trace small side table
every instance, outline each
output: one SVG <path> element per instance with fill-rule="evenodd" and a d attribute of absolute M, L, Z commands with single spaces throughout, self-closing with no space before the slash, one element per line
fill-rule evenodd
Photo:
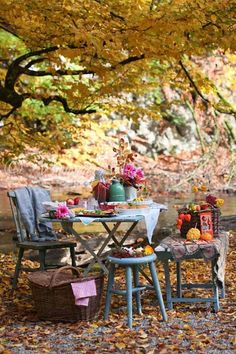
<path fill-rule="evenodd" d="M 185 239 L 174 236 L 164 239 L 161 243 L 155 250 L 158 259 L 163 263 L 165 276 L 167 304 L 168 309 L 173 309 L 173 303 L 179 302 L 182 303 L 195 303 L 199 302 L 206 303 L 212 303 L 216 313 L 220 308 L 219 301 L 219 282 L 221 285 L 221 296 L 223 299 L 225 295 L 224 288 L 224 280 L 218 278 L 218 272 L 219 266 L 218 261 L 221 259 L 220 266 L 224 268 L 228 246 L 228 238 L 226 234 L 222 233 L 219 237 L 208 243 L 206 242 L 185 243 Z M 201 283 L 192 283 L 182 284 L 181 273 L 181 262 L 187 260 L 195 260 L 197 259 L 203 259 L 211 262 L 211 279 L 209 282 Z M 208 289 L 212 290 L 212 297 L 185 297 L 183 290 L 186 289 L 193 289 L 195 288 Z M 176 296 L 173 296 L 171 287 L 169 265 L 170 261 L 176 261 L 176 273 L 177 283 Z M 160 251 L 160 247 L 164 249 Z"/>
<path fill-rule="evenodd" d="M 104 319 L 107 320 L 109 315 L 111 298 L 112 294 L 114 294 L 126 296 L 127 303 L 128 321 L 128 327 L 132 330 L 132 316 L 133 312 L 132 303 L 132 294 L 134 293 L 136 297 L 136 302 L 137 310 L 138 314 L 141 314 L 141 305 L 140 292 L 148 288 L 150 289 L 150 285 L 145 285 L 141 286 L 139 283 L 139 266 L 143 264 L 148 264 L 150 271 L 152 279 L 153 285 L 159 304 L 163 320 L 167 322 L 167 316 L 163 300 L 160 286 L 156 270 L 155 262 L 157 258 L 156 254 L 152 254 L 147 256 L 142 257 L 120 258 L 109 256 L 107 259 L 110 265 L 109 269 L 108 284 L 106 296 L 105 306 L 105 310 Z M 117 290 L 113 289 L 115 274 L 115 269 L 117 265 L 121 266 L 125 268 L 126 280 L 126 289 L 122 290 Z M 134 289 L 132 286 L 132 274 L 133 272 L 134 285 Z"/>
<path fill-rule="evenodd" d="M 213 270 L 216 264 L 217 258 L 211 259 L 212 279 L 210 282 L 204 283 L 194 283 L 183 284 L 181 274 L 181 262 L 186 260 L 201 259 L 203 258 L 200 254 L 196 254 L 191 256 L 185 256 L 181 261 L 176 261 L 176 273 L 177 283 L 176 296 L 172 295 L 169 266 L 169 261 L 174 261 L 172 255 L 168 252 L 156 252 L 158 260 L 162 261 L 164 268 L 166 288 L 166 292 L 167 304 L 168 309 L 173 309 L 173 303 L 195 303 L 200 302 L 204 303 L 208 302 L 213 303 L 215 313 L 219 310 L 219 290 L 217 285 L 215 284 Z M 212 297 L 197 297 L 199 298 L 191 297 L 184 297 L 183 290 L 186 289 L 193 289 L 195 288 L 206 289 L 210 289 L 214 292 Z"/>

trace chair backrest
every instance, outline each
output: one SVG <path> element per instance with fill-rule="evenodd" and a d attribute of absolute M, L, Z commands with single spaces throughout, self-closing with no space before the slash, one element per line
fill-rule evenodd
<path fill-rule="evenodd" d="M 22 222 L 21 217 L 18 206 L 16 196 L 14 191 L 9 191 L 7 194 L 9 199 L 12 212 L 12 214 L 16 228 L 17 236 L 18 241 L 21 242 L 28 240 L 29 240 L 29 236 Z"/>

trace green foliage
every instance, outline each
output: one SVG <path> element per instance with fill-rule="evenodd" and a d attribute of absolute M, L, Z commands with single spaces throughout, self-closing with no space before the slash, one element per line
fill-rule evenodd
<path fill-rule="evenodd" d="M 20 0 L 16 1 L 2 0 L 0 10 L 0 37 L 0 120 L 3 125 L 0 131 L 0 139 L 5 148 L 0 154 L 0 159 L 4 160 L 9 157 L 20 156 L 28 150 L 37 148 L 44 152 L 58 153 L 84 139 L 84 129 L 94 129 L 93 136 L 100 125 L 100 121 L 95 121 L 94 126 L 89 125 L 96 117 L 97 111 L 102 116 L 118 111 L 120 116 L 138 122 L 142 119 L 157 119 L 171 117 L 171 122 L 178 127 L 184 126 L 184 119 L 177 114 L 173 114 L 174 108 L 187 100 L 191 102 L 194 109 L 207 113 L 210 109 L 213 122 L 215 111 L 236 116 L 236 110 L 230 93 L 235 87 L 235 81 L 232 77 L 235 73 L 235 48 L 234 17 L 235 3 L 229 0 L 205 2 L 205 1 L 180 0 L 155 2 L 146 0 L 134 1 L 113 0 L 95 1 L 51 0 L 49 4 L 44 0 Z M 221 82 L 216 82 L 208 69 L 215 55 L 219 57 L 219 61 L 224 63 L 224 72 L 221 76 Z M 139 97 L 145 97 L 145 104 L 140 104 Z M 197 91 L 198 100 L 194 99 L 193 90 Z M 130 99 L 131 93 L 135 99 Z"/>

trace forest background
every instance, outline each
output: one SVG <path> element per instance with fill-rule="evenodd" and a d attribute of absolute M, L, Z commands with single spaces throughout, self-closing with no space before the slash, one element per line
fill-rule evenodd
<path fill-rule="evenodd" d="M 44 1 L 15 1 L 1 0 L 0 22 L 0 138 L 1 188 L 5 189 L 28 183 L 38 183 L 62 187 L 76 185 L 92 179 L 95 169 L 106 168 L 114 159 L 113 147 L 118 143 L 119 137 L 124 137 L 130 142 L 132 149 L 140 154 L 137 161 L 144 169 L 150 180 L 162 191 L 168 192 L 188 189 L 188 182 L 197 181 L 210 184 L 211 189 L 215 188 L 235 190 L 235 144 L 236 140 L 235 107 L 235 57 L 234 22 L 235 5 L 233 1 L 212 2 L 206 6 L 203 1 L 173 1 L 170 6 L 169 1 L 138 1 L 137 7 L 131 0 L 125 2 L 119 1 L 77 1 L 53 1 L 48 7 Z"/>
<path fill-rule="evenodd" d="M 114 149 L 122 136 L 129 141 L 132 149 L 138 153 L 136 163 L 144 170 L 156 201 L 158 194 L 180 193 L 182 201 L 193 183 L 204 183 L 210 189 L 232 192 L 236 190 L 236 164 L 235 158 L 236 136 L 236 109 L 235 105 L 236 69 L 236 3 L 232 0 L 109 0 L 0 0 L 0 190 L 0 212 L 4 213 L 7 208 L 6 190 L 29 184 L 53 187 L 52 191 L 61 188 L 78 192 L 89 186 L 96 169 L 105 168 L 114 161 Z M 129 353 L 139 354 L 194 353 L 235 353 L 235 230 L 235 215 L 226 226 L 230 241 L 226 272 L 226 299 L 220 299 L 221 309 L 217 315 L 202 304 L 175 304 L 174 309 L 168 312 L 168 323 L 162 323 L 151 296 L 143 296 L 144 315 L 134 317 L 134 331 L 128 331 L 124 320 L 126 308 L 119 302 L 114 303 L 117 311 L 106 321 L 99 319 L 90 323 L 79 322 L 74 324 L 39 322 L 36 316 L 25 273 L 21 277 L 17 291 L 12 298 L 11 285 L 15 262 L 15 254 L 0 254 L 0 316 L 0 353 Z M 182 277 L 201 282 L 209 277 L 206 264 L 198 261 L 185 267 Z M 0 230 L 1 242 L 13 240 L 2 225 Z M 164 290 L 164 270 L 158 266 L 161 286 Z M 171 220 L 175 222 L 176 214 Z"/>

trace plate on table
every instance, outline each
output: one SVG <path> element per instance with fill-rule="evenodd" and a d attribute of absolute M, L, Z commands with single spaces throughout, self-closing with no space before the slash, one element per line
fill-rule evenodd
<path fill-rule="evenodd" d="M 114 213 L 114 210 L 82 210 L 84 211 L 76 212 L 75 213 L 76 216 L 93 217 L 101 218 L 112 217 L 117 215 L 118 214 Z"/>
<path fill-rule="evenodd" d="M 120 208 L 122 209 L 116 208 L 116 212 L 120 215 L 141 215 L 146 211 L 148 207 L 145 207 L 141 208 L 130 208 L 126 209 Z"/>

